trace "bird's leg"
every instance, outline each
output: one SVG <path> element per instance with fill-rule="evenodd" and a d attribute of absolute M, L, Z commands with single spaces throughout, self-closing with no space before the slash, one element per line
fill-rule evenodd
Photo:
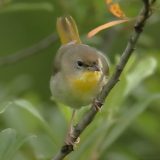
<path fill-rule="evenodd" d="M 66 138 L 65 139 L 65 144 L 68 145 L 75 145 L 73 144 L 78 143 L 78 141 L 79 139 L 75 141 L 75 138 L 73 134 L 73 123 L 76 112 L 75 108 L 74 110 L 73 108 L 71 119 L 69 123 L 69 125 Z"/>

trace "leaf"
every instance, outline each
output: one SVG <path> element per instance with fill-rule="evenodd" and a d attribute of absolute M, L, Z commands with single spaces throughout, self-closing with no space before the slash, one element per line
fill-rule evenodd
<path fill-rule="evenodd" d="M 121 114 L 123 115 L 118 119 L 117 123 L 112 129 L 110 133 L 106 135 L 105 140 L 106 141 L 103 141 L 102 145 L 99 151 L 99 154 L 102 155 L 106 150 L 107 149 L 111 146 L 124 131 L 139 115 L 145 111 L 153 101 L 158 100 L 160 99 L 160 94 L 154 94 L 156 95 L 149 96 L 142 100 L 136 104 L 132 106 L 128 107 L 130 108 Z"/>
<path fill-rule="evenodd" d="M 62 112 L 64 119 L 65 117 L 65 120 L 69 122 L 71 117 L 72 109 L 69 107 L 61 103 L 57 103 L 58 107 L 60 111 L 61 114 Z"/>
<path fill-rule="evenodd" d="M 34 154 L 37 160 L 46 160 L 48 159 L 54 155 L 57 149 L 53 144 L 51 138 L 44 134 L 40 134 L 35 138 L 30 140 L 29 143 L 31 147 L 31 150 L 35 151 L 34 152 Z"/>
<path fill-rule="evenodd" d="M 0 113 L 6 112 L 5 111 L 7 108 L 12 106 L 13 108 L 13 106 L 22 108 L 23 109 L 24 109 L 34 116 L 38 121 L 39 119 L 39 121 L 43 127 L 51 137 L 54 143 L 57 144 L 58 144 L 55 134 L 55 132 L 53 132 L 51 128 L 48 124 L 39 113 L 31 103 L 25 100 L 21 99 L 17 100 L 9 102 L 6 103 L 6 107 L 5 104 L 0 111 Z"/>
<path fill-rule="evenodd" d="M 112 0 L 106 0 L 106 3 L 108 7 L 110 12 L 115 16 L 119 18 L 121 18 L 121 20 L 117 20 L 105 23 L 105 24 L 99 26 L 92 30 L 88 33 L 87 37 L 90 38 L 97 34 L 99 32 L 110 27 L 126 22 L 130 20 L 125 14 L 120 7 L 121 6 L 117 3 L 113 3 Z"/>
<path fill-rule="evenodd" d="M 4 113 L 7 108 L 13 103 L 11 102 L 4 102 L 0 104 L 0 114 Z"/>
<path fill-rule="evenodd" d="M 106 0 L 107 7 L 108 7 L 110 12 L 115 16 L 119 18 L 123 18 L 121 19 L 127 18 L 125 14 L 121 8 L 119 4 L 120 3 L 115 3 L 111 1 L 113 0 Z"/>
<path fill-rule="evenodd" d="M 119 18 L 123 18 L 121 19 L 126 18 L 127 18 L 125 14 L 120 7 L 121 6 L 117 3 L 116 3 L 109 5 L 109 9 L 111 13 L 115 16 Z"/>
<path fill-rule="evenodd" d="M 115 122 L 111 119 L 107 118 L 107 123 L 103 124 L 104 125 L 100 125 L 97 127 L 96 125 L 96 131 L 94 127 L 93 130 L 90 131 L 86 136 L 86 137 L 83 138 L 85 139 L 81 144 L 81 145 L 75 154 L 74 152 L 71 158 L 71 160 L 79 159 L 80 156 L 82 160 L 83 159 L 88 158 L 86 157 L 87 153 L 88 152 L 92 152 L 94 147 L 96 146 L 94 144 L 93 146 L 93 141 L 96 144 L 98 140 L 104 136 L 104 135 L 113 124 Z M 98 139 L 96 138 L 100 135 L 102 136 L 98 138 Z M 89 151 L 88 149 L 89 147 Z M 89 135 L 91 136 L 88 136 Z"/>
<path fill-rule="evenodd" d="M 132 92 L 132 90 L 136 88 L 144 79 L 153 74 L 155 70 L 157 65 L 157 61 L 152 57 L 148 57 L 140 61 L 130 73 L 128 73 L 126 77 L 127 83 L 125 94 L 126 95 Z"/>
<path fill-rule="evenodd" d="M 94 36 L 99 32 L 110 27 L 123 23 L 129 21 L 129 19 L 124 19 L 120 20 L 117 20 L 109 22 L 99 26 L 92 30 L 88 33 L 87 37 L 90 38 Z"/>
<path fill-rule="evenodd" d="M 17 135 L 16 131 L 13 129 L 10 128 L 6 129 L 0 132 L 0 160 L 9 160 L 13 159 L 13 157 L 19 148 L 27 141 L 31 138 L 36 137 L 34 136 L 23 136 Z"/>

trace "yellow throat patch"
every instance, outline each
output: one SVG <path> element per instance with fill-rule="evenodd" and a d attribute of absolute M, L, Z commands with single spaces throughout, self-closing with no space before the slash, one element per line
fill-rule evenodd
<path fill-rule="evenodd" d="M 89 71 L 88 72 L 84 72 L 84 73 L 76 77 L 72 77 L 70 80 L 70 83 L 72 87 L 73 92 L 75 92 L 75 94 L 82 94 L 80 95 L 87 94 L 91 94 L 95 92 L 96 92 L 97 86 L 101 77 L 101 74 L 103 73 L 96 71 L 93 72 Z"/>

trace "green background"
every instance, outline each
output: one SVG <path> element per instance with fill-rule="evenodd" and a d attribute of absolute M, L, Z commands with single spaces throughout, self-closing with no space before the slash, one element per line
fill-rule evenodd
<path fill-rule="evenodd" d="M 93 160 L 156 160 L 160 159 L 160 78 L 160 47 L 159 43 L 160 39 L 159 33 L 160 21 L 160 3 L 158 2 L 153 8 L 153 14 L 147 23 L 143 33 L 140 38 L 133 55 L 129 61 L 118 83 L 107 99 L 102 110 L 91 125 L 86 129 L 74 153 L 68 156 L 68 159 L 75 160 L 82 160 L 86 159 Z M 52 70 L 52 65 L 55 54 L 60 45 L 59 39 L 58 39 L 42 50 L 38 50 L 36 54 L 27 57 L 15 63 L 0 65 L 0 160 L 48 160 L 57 152 L 63 141 L 66 131 L 67 124 L 71 115 L 71 109 L 51 101 L 51 94 L 49 88 L 49 81 Z M 42 40 L 53 34 L 57 37 L 56 28 L 56 21 L 57 17 L 65 15 L 72 15 L 77 23 L 82 41 L 104 52 L 110 61 L 111 75 L 116 64 L 126 45 L 134 25 L 134 20 L 128 23 L 122 24 L 103 31 L 98 34 L 92 39 L 88 39 L 86 35 L 92 29 L 107 22 L 117 19 L 108 10 L 103 0 L 20 0 L 0 0 L 0 62 L 2 61 L 1 57 L 14 54 L 20 51 L 20 54 L 24 54 L 23 50 L 29 47 L 37 45 Z M 142 5 L 141 1 L 135 0 L 124 0 L 119 2 L 128 17 L 134 18 L 137 16 Z M 83 114 L 88 108 L 79 109 L 76 121 L 81 118 Z"/>

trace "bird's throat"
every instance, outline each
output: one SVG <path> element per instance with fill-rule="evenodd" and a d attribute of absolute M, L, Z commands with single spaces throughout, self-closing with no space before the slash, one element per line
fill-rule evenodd
<path fill-rule="evenodd" d="M 97 92 L 97 88 L 101 78 L 102 73 L 98 71 L 94 71 L 94 72 L 89 71 L 87 72 L 82 73 L 79 75 L 77 75 L 71 78 L 70 79 L 70 84 L 73 91 L 76 94 L 82 95 L 91 94 L 95 92 Z"/>

